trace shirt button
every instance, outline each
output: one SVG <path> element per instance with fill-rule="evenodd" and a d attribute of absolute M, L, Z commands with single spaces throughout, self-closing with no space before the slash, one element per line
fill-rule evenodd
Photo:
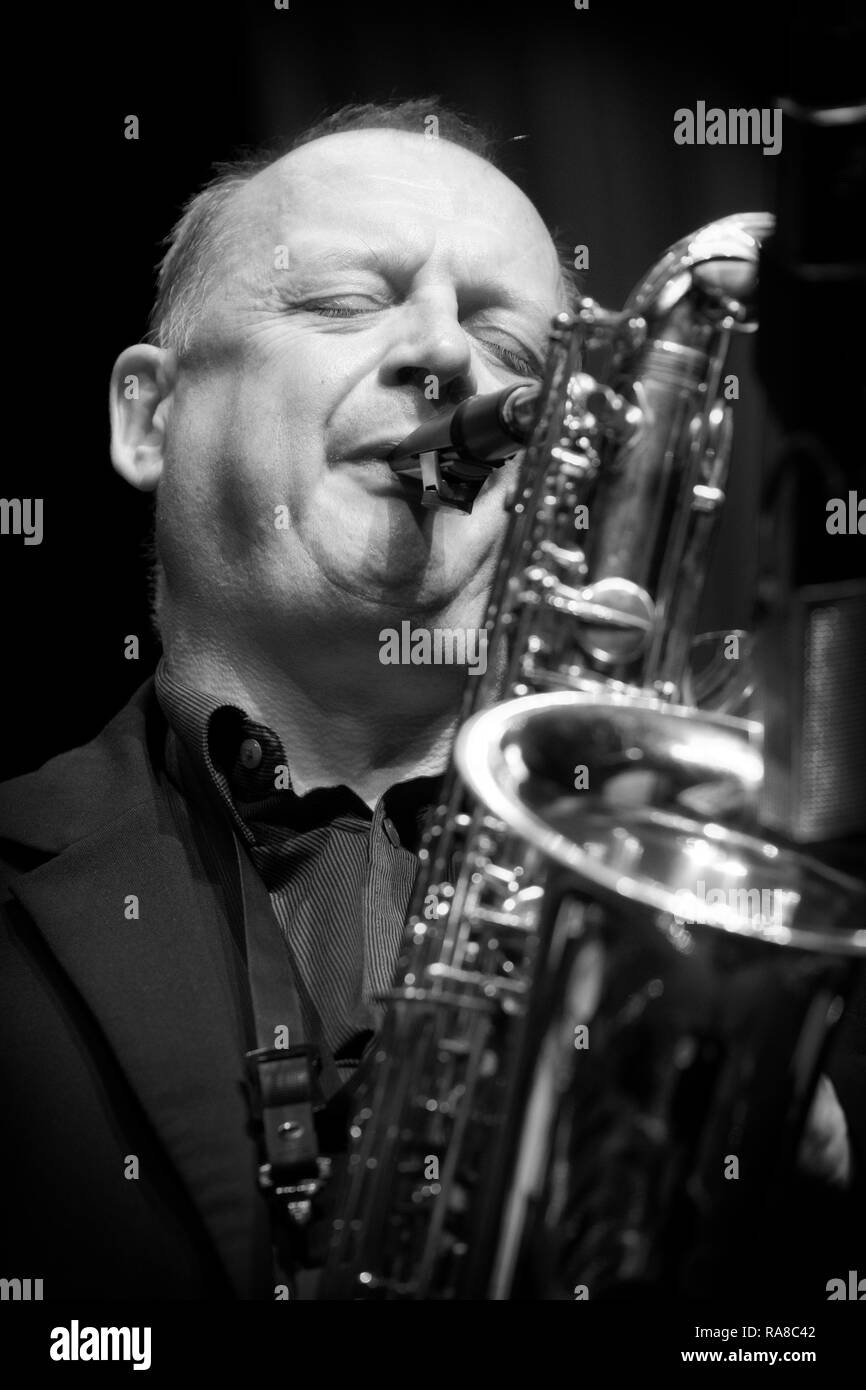
<path fill-rule="evenodd" d="M 250 771 L 258 768 L 262 761 L 263 753 L 261 745 L 256 738 L 247 738 L 241 743 L 239 753 L 241 765 Z"/>
<path fill-rule="evenodd" d="M 400 843 L 399 835 L 393 821 L 387 817 L 383 821 L 383 829 L 389 841 L 393 846 L 398 847 Z"/>

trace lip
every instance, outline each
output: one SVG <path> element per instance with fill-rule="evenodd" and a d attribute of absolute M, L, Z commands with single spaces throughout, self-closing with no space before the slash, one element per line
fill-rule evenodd
<path fill-rule="evenodd" d="M 337 461 L 337 466 L 344 465 L 363 485 L 364 489 L 381 496 L 395 497 L 410 505 L 420 504 L 421 491 L 419 484 L 393 471 L 386 456 L 396 447 L 396 443 L 388 441 L 383 444 L 381 442 L 364 446 L 345 455 Z"/>
<path fill-rule="evenodd" d="M 376 461 L 381 462 L 387 462 L 390 455 L 406 434 L 402 434 L 397 440 L 392 437 L 385 440 L 380 439 L 361 444 L 343 456 L 344 460 L 352 463 Z"/>
<path fill-rule="evenodd" d="M 382 459 L 354 460 L 347 476 L 368 495 L 382 499 L 395 499 L 410 506 L 421 506 L 421 491 L 419 486 L 394 473 Z"/>

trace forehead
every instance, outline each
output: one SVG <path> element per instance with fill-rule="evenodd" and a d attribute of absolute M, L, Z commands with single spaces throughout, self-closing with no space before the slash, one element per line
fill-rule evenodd
<path fill-rule="evenodd" d="M 505 175 L 471 152 L 449 142 L 401 131 L 371 130 L 330 135 L 303 146 L 256 175 L 239 192 L 231 213 L 244 227 L 244 239 L 270 244 L 286 241 L 305 256 L 386 248 L 397 263 L 434 263 L 456 275 L 493 270 L 531 276 L 535 288 L 557 295 L 559 283 L 558 260 L 547 228 L 528 198 Z"/>

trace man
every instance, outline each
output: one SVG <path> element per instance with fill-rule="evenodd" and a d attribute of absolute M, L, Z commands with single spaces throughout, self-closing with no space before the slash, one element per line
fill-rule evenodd
<path fill-rule="evenodd" d="M 507 469 L 492 477 L 469 516 L 414 506 L 384 458 L 416 425 L 463 398 L 538 374 L 551 315 L 568 305 L 571 281 L 550 234 L 525 195 L 487 160 L 474 133 L 431 102 L 350 110 L 308 134 L 284 158 L 227 173 L 190 203 L 161 269 L 153 338 L 119 356 L 111 386 L 113 465 L 135 488 L 156 489 L 156 611 L 165 654 L 157 674 L 93 743 L 4 788 L 0 832 L 9 843 L 2 976 L 9 1003 L 2 1026 L 8 1215 L 3 1269 L 44 1279 L 45 1296 L 270 1298 L 291 1276 L 256 1176 L 263 1157 L 244 1053 L 277 1045 L 320 1049 L 323 1097 L 338 1097 L 380 1021 L 372 997 L 389 984 L 416 865 L 417 833 L 449 755 L 466 668 L 383 664 L 380 634 L 385 627 L 480 629 L 501 533 Z"/>

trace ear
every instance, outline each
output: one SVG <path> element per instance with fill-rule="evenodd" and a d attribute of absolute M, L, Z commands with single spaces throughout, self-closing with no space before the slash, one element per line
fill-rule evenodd
<path fill-rule="evenodd" d="M 144 491 L 154 490 L 160 479 L 164 462 L 165 433 L 170 401 L 177 379 L 177 360 L 174 351 L 145 344 L 138 344 L 123 351 L 114 365 L 110 386 L 111 458 L 116 471 L 133 486 Z"/>

